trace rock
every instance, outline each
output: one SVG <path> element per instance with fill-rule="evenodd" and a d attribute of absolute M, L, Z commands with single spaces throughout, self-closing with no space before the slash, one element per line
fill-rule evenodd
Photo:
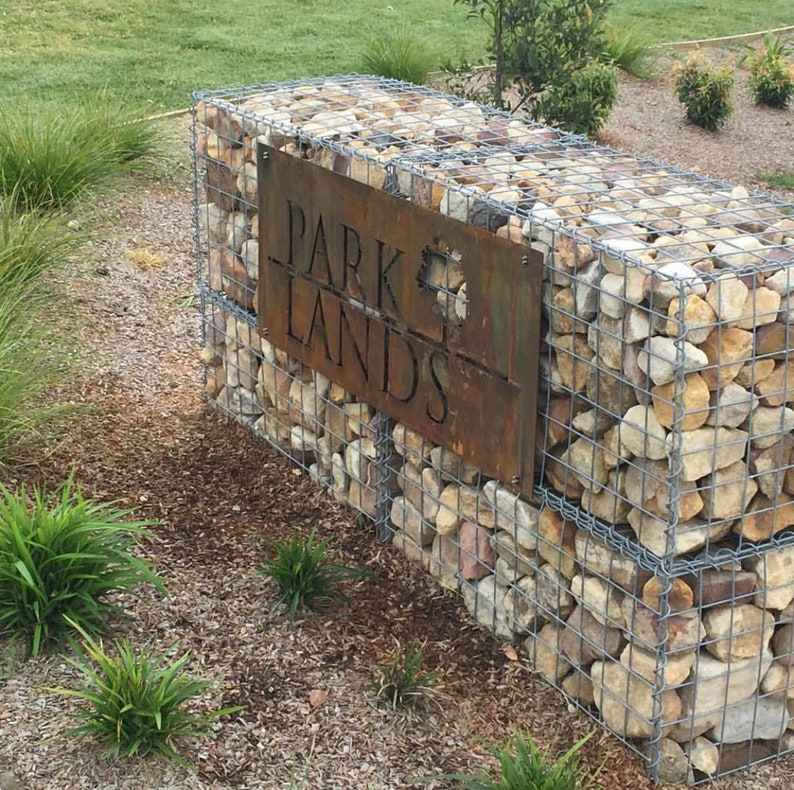
<path fill-rule="evenodd" d="M 695 595 L 695 605 L 699 607 L 708 607 L 718 604 L 725 604 L 735 600 L 747 600 L 749 595 L 755 588 L 756 580 L 754 573 L 735 570 L 725 570 L 701 570 L 691 584 Z"/>
<path fill-rule="evenodd" d="M 506 614 L 503 606 L 503 602 L 507 588 L 498 582 L 495 576 L 489 576 L 474 584 L 462 584 L 461 591 L 467 609 L 476 621 L 488 628 L 498 637 L 511 640 L 513 636 L 513 630 L 508 626 Z"/>
<path fill-rule="evenodd" d="M 712 333 L 700 346 L 701 351 L 705 353 L 709 367 L 700 371 L 710 390 L 721 389 L 736 377 L 742 366 L 751 359 L 754 345 L 753 333 L 734 327 L 728 327 Z"/>
<path fill-rule="evenodd" d="M 752 697 L 758 688 L 761 679 L 771 665 L 773 658 L 769 649 L 754 657 L 726 664 L 701 650 L 693 668 L 690 682 L 678 689 L 683 705 L 683 719 L 672 735 L 677 740 L 688 740 L 691 736 L 703 734 L 721 721 L 726 705 L 730 706 Z"/>
<path fill-rule="evenodd" d="M 744 314 L 744 308 L 749 291 L 744 282 L 732 274 L 725 274 L 713 282 L 708 289 L 706 300 L 722 322 L 737 320 Z"/>
<path fill-rule="evenodd" d="M 617 319 L 621 318 L 625 315 L 627 304 L 627 300 L 625 292 L 626 288 L 626 278 L 620 275 L 611 273 L 607 273 L 602 277 L 600 285 L 599 302 L 600 311 L 612 318 Z"/>
<path fill-rule="evenodd" d="M 475 483 L 479 477 L 480 473 L 477 467 L 465 461 L 458 455 L 440 446 L 432 447 L 429 456 L 430 462 L 443 478 L 455 482 L 461 482 L 468 485 Z"/>
<path fill-rule="evenodd" d="M 697 518 L 686 521 L 680 521 L 675 524 L 675 530 L 672 536 L 672 545 L 668 545 L 668 521 L 664 518 L 659 518 L 637 508 L 633 508 L 628 515 L 628 522 L 634 531 L 640 544 L 659 557 L 670 555 L 674 557 L 689 553 L 719 539 L 730 531 L 733 522 L 711 523 Z"/>
<path fill-rule="evenodd" d="M 786 296 L 794 292 L 794 268 L 787 266 L 774 274 L 766 278 L 764 284 L 766 288 L 771 289 L 782 296 Z"/>
<path fill-rule="evenodd" d="M 684 431 L 696 429 L 705 424 L 710 414 L 709 408 L 711 393 L 703 378 L 697 372 L 685 376 L 683 390 L 679 392 L 679 385 L 675 381 L 659 386 L 653 387 L 651 391 L 654 412 L 659 423 L 665 428 L 672 428 L 677 421 L 677 429 Z"/>
<path fill-rule="evenodd" d="M 668 319 L 665 330 L 666 334 L 670 337 L 675 338 L 681 337 L 695 345 L 703 343 L 716 327 L 716 315 L 713 309 L 704 299 L 694 294 L 690 294 L 686 298 L 682 314 L 680 298 L 673 298 L 668 307 Z"/>
<path fill-rule="evenodd" d="M 614 370 L 620 370 L 624 351 L 625 341 L 622 336 L 623 320 L 614 319 L 605 314 L 601 314 L 596 321 L 591 322 L 588 327 L 587 342 L 590 351 L 597 354 L 599 364 Z M 585 370 L 585 385 L 586 381 L 587 363 L 589 359 L 584 349 L 573 349 L 579 358 L 578 365 Z M 581 390 L 583 386 L 578 386 L 574 389 Z"/>
<path fill-rule="evenodd" d="M 501 604 L 506 618 L 507 623 L 511 630 L 518 633 L 532 630 L 540 614 L 538 607 L 537 584 L 535 577 L 527 576 L 518 580 L 505 591 Z"/>
<path fill-rule="evenodd" d="M 661 459 L 666 457 L 669 450 L 667 433 L 656 416 L 652 407 L 637 405 L 630 408 L 625 414 L 620 424 L 619 435 L 620 442 L 634 455 L 641 458 Z"/>
<path fill-rule="evenodd" d="M 563 619 L 569 615 L 574 606 L 574 600 L 568 589 L 568 580 L 548 563 L 541 566 L 535 575 L 536 586 L 535 596 L 540 616 L 548 620 L 553 618 L 557 620 Z"/>
<path fill-rule="evenodd" d="M 784 610 L 794 599 L 794 545 L 766 551 L 764 554 L 745 560 L 745 568 L 754 574 L 756 579 L 755 587 L 758 592 L 754 599 L 756 606 L 766 609 Z"/>
<path fill-rule="evenodd" d="M 679 784 L 686 783 L 692 779 L 692 773 L 688 757 L 680 745 L 670 738 L 663 738 L 658 744 L 660 760 L 657 769 L 659 781 Z"/>
<path fill-rule="evenodd" d="M 787 317 L 787 320 L 770 322 L 755 329 L 755 356 L 764 356 L 773 355 L 784 356 L 788 349 L 790 326 L 791 321 Z M 786 309 L 790 310 L 793 305 L 786 304 Z"/>
<path fill-rule="evenodd" d="M 746 464 L 742 461 L 738 461 L 729 466 L 714 472 L 700 481 L 704 506 L 701 516 L 707 520 L 735 519 L 741 517 L 758 489 L 755 480 L 748 476 L 748 470 Z"/>
<path fill-rule="evenodd" d="M 431 523 L 435 522 L 440 506 L 440 496 L 443 486 L 437 471 L 432 467 L 420 469 L 410 462 L 406 461 L 403 466 L 402 473 L 402 478 L 398 478 L 406 498 L 421 512 L 424 519 Z"/>
<path fill-rule="evenodd" d="M 794 410 L 783 406 L 759 406 L 749 416 L 747 426 L 751 444 L 754 448 L 765 449 L 778 445 L 782 435 L 786 434 L 794 429 Z"/>
<path fill-rule="evenodd" d="M 629 642 L 620 655 L 620 661 L 625 667 L 653 684 L 655 680 L 658 660 L 656 653 L 644 650 L 636 644 Z M 697 654 L 695 650 L 684 652 L 670 652 L 666 654 L 663 674 L 664 682 L 667 687 L 678 686 L 686 680 L 695 661 Z"/>
<path fill-rule="evenodd" d="M 571 466 L 572 471 L 585 490 L 589 490 L 597 493 L 607 483 L 608 471 L 604 463 L 604 452 L 598 443 L 583 437 L 572 442 L 569 448 L 560 459 Z"/>
<path fill-rule="evenodd" d="M 683 341 L 679 350 L 677 343 L 673 338 L 661 336 L 649 337 L 638 357 L 638 364 L 641 370 L 648 374 L 655 385 L 668 384 L 674 380 L 677 371 L 681 366 L 685 370 L 697 370 L 709 364 L 709 360 L 705 352 L 690 342 Z"/>
<path fill-rule="evenodd" d="M 778 406 L 794 401 L 794 362 L 778 362 L 770 375 L 756 384 L 756 392 L 761 398 L 761 403 L 767 407 Z"/>
<path fill-rule="evenodd" d="M 673 261 L 660 266 L 654 270 L 651 280 L 651 288 L 654 304 L 660 304 L 667 305 L 671 300 L 680 296 L 682 292 L 686 294 L 693 294 L 700 297 L 705 297 L 708 289 L 701 276 L 701 272 L 682 261 Z"/>
<path fill-rule="evenodd" d="M 659 614 L 640 601 L 627 596 L 622 603 L 623 624 L 625 629 L 632 634 L 633 641 L 650 652 L 655 651 L 659 644 L 658 628 Z M 676 651 L 685 650 L 697 647 L 706 632 L 696 611 L 670 614 L 667 618 L 667 651 Z"/>
<path fill-rule="evenodd" d="M 421 460 L 429 460 L 431 451 L 434 449 L 433 443 L 423 437 L 415 431 L 398 422 L 394 427 L 392 434 L 395 451 L 418 465 Z"/>
<path fill-rule="evenodd" d="M 491 533 L 478 525 L 467 521 L 463 521 L 458 532 L 458 539 L 460 547 L 460 557 L 459 566 L 461 578 L 468 581 L 473 581 L 481 579 L 492 573 L 495 560 L 494 552 L 490 542 Z"/>
<path fill-rule="evenodd" d="M 721 389 L 713 392 L 710 401 L 711 408 L 706 423 L 709 425 L 727 428 L 736 428 L 744 422 L 757 404 L 757 398 L 747 389 L 739 384 L 734 380 Z"/>
<path fill-rule="evenodd" d="M 537 547 L 537 526 L 539 515 L 538 509 L 528 503 L 502 484 L 494 480 L 489 480 L 483 487 L 483 493 L 487 501 L 492 507 L 495 513 L 495 527 L 509 531 L 524 549 L 531 551 Z"/>
<path fill-rule="evenodd" d="M 624 556 L 620 552 L 614 551 L 603 542 L 581 529 L 577 529 L 575 536 L 575 546 L 578 563 L 591 573 L 607 578 L 627 591 L 632 593 L 638 590 L 640 585 L 645 582 L 644 574 L 633 560 Z"/>
<path fill-rule="evenodd" d="M 785 493 L 781 494 L 774 500 L 770 499 L 759 492 L 748 507 L 743 519 L 739 524 L 739 531 L 745 539 L 752 541 L 767 540 L 781 531 L 794 524 L 794 499 Z"/>
<path fill-rule="evenodd" d="M 717 771 L 720 759 L 720 751 L 714 743 L 702 736 L 698 736 L 691 741 L 688 750 L 689 759 L 693 768 L 709 776 L 714 775 Z"/>
<path fill-rule="evenodd" d="M 575 523 L 563 519 L 561 515 L 552 509 L 545 507 L 539 513 L 537 525 L 537 553 L 554 568 L 560 571 L 565 578 L 570 579 L 576 574 L 576 549 L 575 538 L 577 530 Z"/>
<path fill-rule="evenodd" d="M 742 661 L 759 655 L 768 648 L 774 629 L 774 617 L 767 611 L 751 604 L 740 604 L 735 606 L 727 605 L 713 608 L 704 613 L 703 620 L 709 641 L 703 646 L 715 657 L 724 662 Z"/>
<path fill-rule="evenodd" d="M 606 485 L 597 493 L 591 490 L 585 489 L 581 501 L 581 507 L 596 518 L 611 524 L 617 524 L 625 522 L 631 507 L 625 496 L 625 474 L 622 470 L 614 469 L 609 471 Z"/>
<path fill-rule="evenodd" d="M 590 366 L 586 386 L 587 398 L 599 408 L 610 415 L 620 415 L 638 402 L 632 384 L 619 373 L 595 366 Z M 566 398 L 564 401 L 566 410 L 570 413 L 571 406 L 570 399 Z M 549 419 L 549 431 L 555 430 L 555 436 L 560 427 L 553 427 Z"/>
<path fill-rule="evenodd" d="M 761 691 L 765 694 L 767 694 L 786 701 L 789 697 L 794 700 L 794 688 L 792 688 L 792 680 L 794 680 L 794 675 L 791 664 L 791 652 L 782 660 L 775 660 L 763 678 L 761 685 Z"/>
<path fill-rule="evenodd" d="M 678 577 L 670 580 L 667 592 L 667 601 L 671 612 L 677 612 L 691 609 L 694 602 L 694 593 L 691 587 L 684 579 Z M 642 588 L 642 600 L 654 611 L 661 611 L 662 594 L 666 587 L 657 577 L 651 577 Z"/>
<path fill-rule="evenodd" d="M 685 481 L 694 481 L 706 476 L 715 470 L 727 467 L 744 457 L 746 448 L 748 434 L 741 430 L 718 427 L 704 427 L 681 433 L 681 479 Z"/>
<path fill-rule="evenodd" d="M 593 661 L 602 659 L 606 656 L 617 657 L 627 642 L 619 628 L 606 626 L 600 622 L 583 606 L 576 605 L 568 618 L 565 629 L 560 636 L 560 649 L 574 665 L 584 667 L 589 666 Z"/>
<path fill-rule="evenodd" d="M 642 307 L 636 307 L 632 305 L 626 311 L 623 322 L 623 339 L 626 344 L 632 344 L 641 342 L 647 339 L 651 336 L 651 316 L 647 309 Z"/>
<path fill-rule="evenodd" d="M 396 529 L 402 529 L 413 542 L 422 546 L 429 546 L 433 541 L 436 535 L 436 530 L 422 519 L 421 513 L 404 497 L 396 497 L 392 503 L 390 515 L 391 522 Z"/>
<path fill-rule="evenodd" d="M 547 623 L 537 634 L 529 637 L 524 641 L 524 646 L 530 656 L 530 664 L 535 671 L 548 682 L 556 685 L 566 675 L 570 672 L 571 666 L 561 655 L 559 647 L 559 637 L 562 626 L 556 623 Z"/>
<path fill-rule="evenodd" d="M 748 292 L 742 311 L 743 318 L 732 323 L 739 328 L 751 330 L 755 328 L 775 322 L 781 303 L 781 295 L 773 290 L 759 286 Z"/>
<path fill-rule="evenodd" d="M 593 685 L 588 674 L 577 670 L 574 666 L 574 671 L 563 679 L 560 685 L 564 693 L 569 697 L 585 707 L 591 706 L 595 704 Z"/>
<path fill-rule="evenodd" d="M 569 390 L 578 391 L 583 390 L 586 384 L 590 360 L 592 360 L 595 353 L 583 335 L 579 334 L 558 335 L 553 333 L 549 339 L 549 343 L 555 350 L 555 357 L 562 384 Z"/>
<path fill-rule="evenodd" d="M 752 390 L 759 383 L 770 376 L 774 372 L 776 363 L 774 359 L 770 359 L 756 358 L 744 364 L 739 370 L 734 380 L 735 383 L 747 389 Z"/>
<path fill-rule="evenodd" d="M 761 256 L 754 253 L 763 249 L 761 242 L 755 237 L 750 235 L 736 234 L 731 237 L 717 241 L 711 252 L 714 257 L 722 260 L 726 265 L 737 268 L 749 265 L 760 264 L 762 260 Z"/>
<path fill-rule="evenodd" d="M 623 595 L 606 581 L 596 577 L 577 574 L 571 581 L 571 592 L 580 604 L 602 625 L 610 627 L 620 627 L 623 623 L 623 617 L 621 607 Z"/>
<path fill-rule="evenodd" d="M 711 739 L 724 743 L 737 743 L 750 740 L 778 740 L 785 730 L 788 718 L 785 700 L 763 697 L 744 701 L 727 708 L 723 719 L 708 735 Z"/>
<path fill-rule="evenodd" d="M 642 679 L 633 675 L 620 664 L 596 661 L 591 668 L 591 679 L 593 683 L 595 702 L 607 727 L 620 736 L 627 738 L 647 738 L 653 734 L 654 728 L 652 721 L 654 717 L 654 688 Z M 661 712 L 663 731 L 666 725 L 679 719 L 682 707 L 680 699 L 675 691 L 668 690 L 661 693 Z"/>
<path fill-rule="evenodd" d="M 479 490 L 453 484 L 445 487 L 439 498 L 439 508 L 436 517 L 436 525 L 440 533 L 447 535 L 455 531 L 463 519 L 471 521 L 489 529 L 493 528 L 495 524 L 495 518 L 493 509 Z"/>
<path fill-rule="evenodd" d="M 421 559 L 423 568 L 440 582 L 442 587 L 457 592 L 459 586 L 459 582 L 457 574 L 459 566 L 459 557 L 460 549 L 456 538 L 444 536 L 437 534 L 434 539 L 431 548 L 423 550 Z"/>

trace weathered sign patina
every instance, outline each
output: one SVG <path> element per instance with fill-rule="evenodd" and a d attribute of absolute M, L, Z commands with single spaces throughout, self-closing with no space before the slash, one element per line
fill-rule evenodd
<path fill-rule="evenodd" d="M 542 257 L 530 249 L 281 152 L 260 145 L 258 166 L 260 247 L 259 326 L 269 341 L 377 408 L 519 491 L 532 494 L 538 370 L 541 271 Z M 457 312 L 443 309 L 444 290 L 427 277 L 432 260 L 453 259 L 465 277 L 465 307 Z"/>

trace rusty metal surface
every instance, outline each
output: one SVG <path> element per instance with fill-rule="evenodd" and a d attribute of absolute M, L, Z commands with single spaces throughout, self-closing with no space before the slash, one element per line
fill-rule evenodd
<path fill-rule="evenodd" d="M 541 256 L 525 247 L 275 150 L 260 146 L 258 167 L 260 248 L 259 322 L 268 340 L 372 405 L 519 491 L 532 495 L 540 323 Z M 425 275 L 431 256 L 448 256 L 450 251 L 458 253 L 467 289 L 466 317 L 448 319 Z"/>

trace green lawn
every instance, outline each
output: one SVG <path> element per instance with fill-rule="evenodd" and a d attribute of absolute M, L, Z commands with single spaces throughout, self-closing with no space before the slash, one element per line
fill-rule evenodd
<path fill-rule="evenodd" d="M 474 59 L 483 53 L 486 32 L 483 24 L 466 19 L 466 8 L 447 0 L 348 0 L 340 3 L 323 0 L 226 0 L 220 3 L 201 0 L 4 0 L 0 14 L 0 78 L 6 102 L 49 102 L 59 99 L 68 100 L 106 88 L 151 113 L 188 106 L 192 89 L 223 87 L 295 77 L 348 72 L 361 69 L 360 55 L 372 36 L 400 27 L 410 29 L 438 55 L 439 62 Z M 638 24 L 656 40 L 733 34 L 794 23 L 792 0 L 616 0 L 611 19 L 618 25 Z"/>

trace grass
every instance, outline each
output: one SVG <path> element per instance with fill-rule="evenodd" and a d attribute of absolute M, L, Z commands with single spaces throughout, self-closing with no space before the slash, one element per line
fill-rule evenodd
<path fill-rule="evenodd" d="M 423 672 L 423 653 L 416 641 L 412 640 L 404 652 L 397 650 L 391 662 L 379 670 L 375 681 L 371 687 L 379 703 L 394 710 L 414 706 L 419 702 L 425 690 L 433 684 L 437 678 L 437 674 L 433 672 Z"/>
<path fill-rule="evenodd" d="M 269 541 L 275 555 L 261 564 L 261 572 L 274 580 L 281 593 L 276 605 L 283 604 L 287 606 L 290 619 L 294 620 L 299 610 L 308 609 L 319 611 L 332 611 L 334 600 L 346 600 L 339 586 L 344 579 L 373 578 L 367 571 L 334 564 L 329 558 L 327 540 L 316 542 L 316 528 L 307 537 L 293 535 L 289 542 Z"/>
<path fill-rule="evenodd" d="M 29 105 L 18 108 L 17 112 L 4 114 L 0 119 L 0 190 L 6 202 L 23 211 L 45 211 L 63 208 L 98 186 L 127 171 L 138 160 L 153 150 L 155 137 L 152 125 L 144 121 L 134 121 L 135 113 L 124 108 L 111 96 L 101 94 L 95 98 L 66 105 L 55 105 L 45 108 L 35 108 Z"/>
<path fill-rule="evenodd" d="M 80 738 L 87 736 L 97 738 L 106 744 L 106 756 L 122 757 L 155 754 L 187 764 L 175 750 L 172 741 L 175 737 L 184 736 L 200 737 L 209 734 L 209 723 L 216 717 L 241 710 L 239 706 L 198 715 L 185 709 L 185 703 L 198 695 L 209 685 L 208 681 L 191 678 L 184 671 L 191 655 L 187 653 L 172 661 L 165 655 L 157 655 L 144 649 L 137 653 L 126 641 L 116 645 L 115 656 L 109 654 L 85 632 L 78 628 L 83 637 L 83 647 L 89 660 L 65 658 L 83 677 L 83 683 L 76 689 L 51 689 L 59 694 L 87 701 L 89 706 L 78 707 L 71 716 L 80 723 L 60 736 Z"/>
<path fill-rule="evenodd" d="M 779 174 L 759 174 L 758 178 L 767 184 L 768 186 L 781 189 L 794 190 L 794 174 L 790 173 L 781 173 Z"/>
<path fill-rule="evenodd" d="M 106 617 L 117 610 L 105 597 L 112 590 L 131 589 L 144 582 L 153 584 L 163 592 L 162 584 L 145 562 L 132 553 L 135 538 L 145 534 L 145 522 L 126 522 L 129 511 L 117 509 L 112 504 L 98 504 L 84 498 L 71 477 L 50 495 L 35 486 L 29 494 L 23 486 L 17 493 L 0 484 L 0 631 L 23 643 L 31 656 L 63 647 L 75 626 L 83 633 L 94 634 L 101 632 Z"/>
<path fill-rule="evenodd" d="M 651 78 L 654 74 L 659 51 L 653 49 L 646 34 L 638 26 L 628 27 L 617 27 L 610 24 L 607 29 L 606 55 L 610 61 L 624 71 L 640 78 Z"/>
<path fill-rule="evenodd" d="M 425 82 L 430 71 L 438 67 L 438 60 L 435 48 L 405 29 L 399 29 L 390 33 L 375 37 L 370 43 L 363 56 L 363 71 L 369 74 L 420 84 Z"/>
<path fill-rule="evenodd" d="M 399 4 L 352 0 L 341 4 L 315 0 L 228 0 L 221 5 L 203 0 L 171 0 L 162 3 L 135 0 L 99 5 L 91 0 L 5 0 L 0 38 L 0 78 L 7 106 L 22 105 L 26 100 L 39 108 L 59 97 L 68 103 L 106 89 L 115 98 L 150 113 L 187 107 L 193 90 L 354 71 L 373 37 L 388 35 L 398 27 L 412 32 L 445 62 L 473 61 L 485 55 L 486 27 L 466 18 L 466 8 L 448 0 L 403 0 Z M 654 41 L 724 35 L 761 30 L 792 23 L 790 0 L 625 0 L 615 0 L 609 19 L 617 27 L 641 26 Z"/>

